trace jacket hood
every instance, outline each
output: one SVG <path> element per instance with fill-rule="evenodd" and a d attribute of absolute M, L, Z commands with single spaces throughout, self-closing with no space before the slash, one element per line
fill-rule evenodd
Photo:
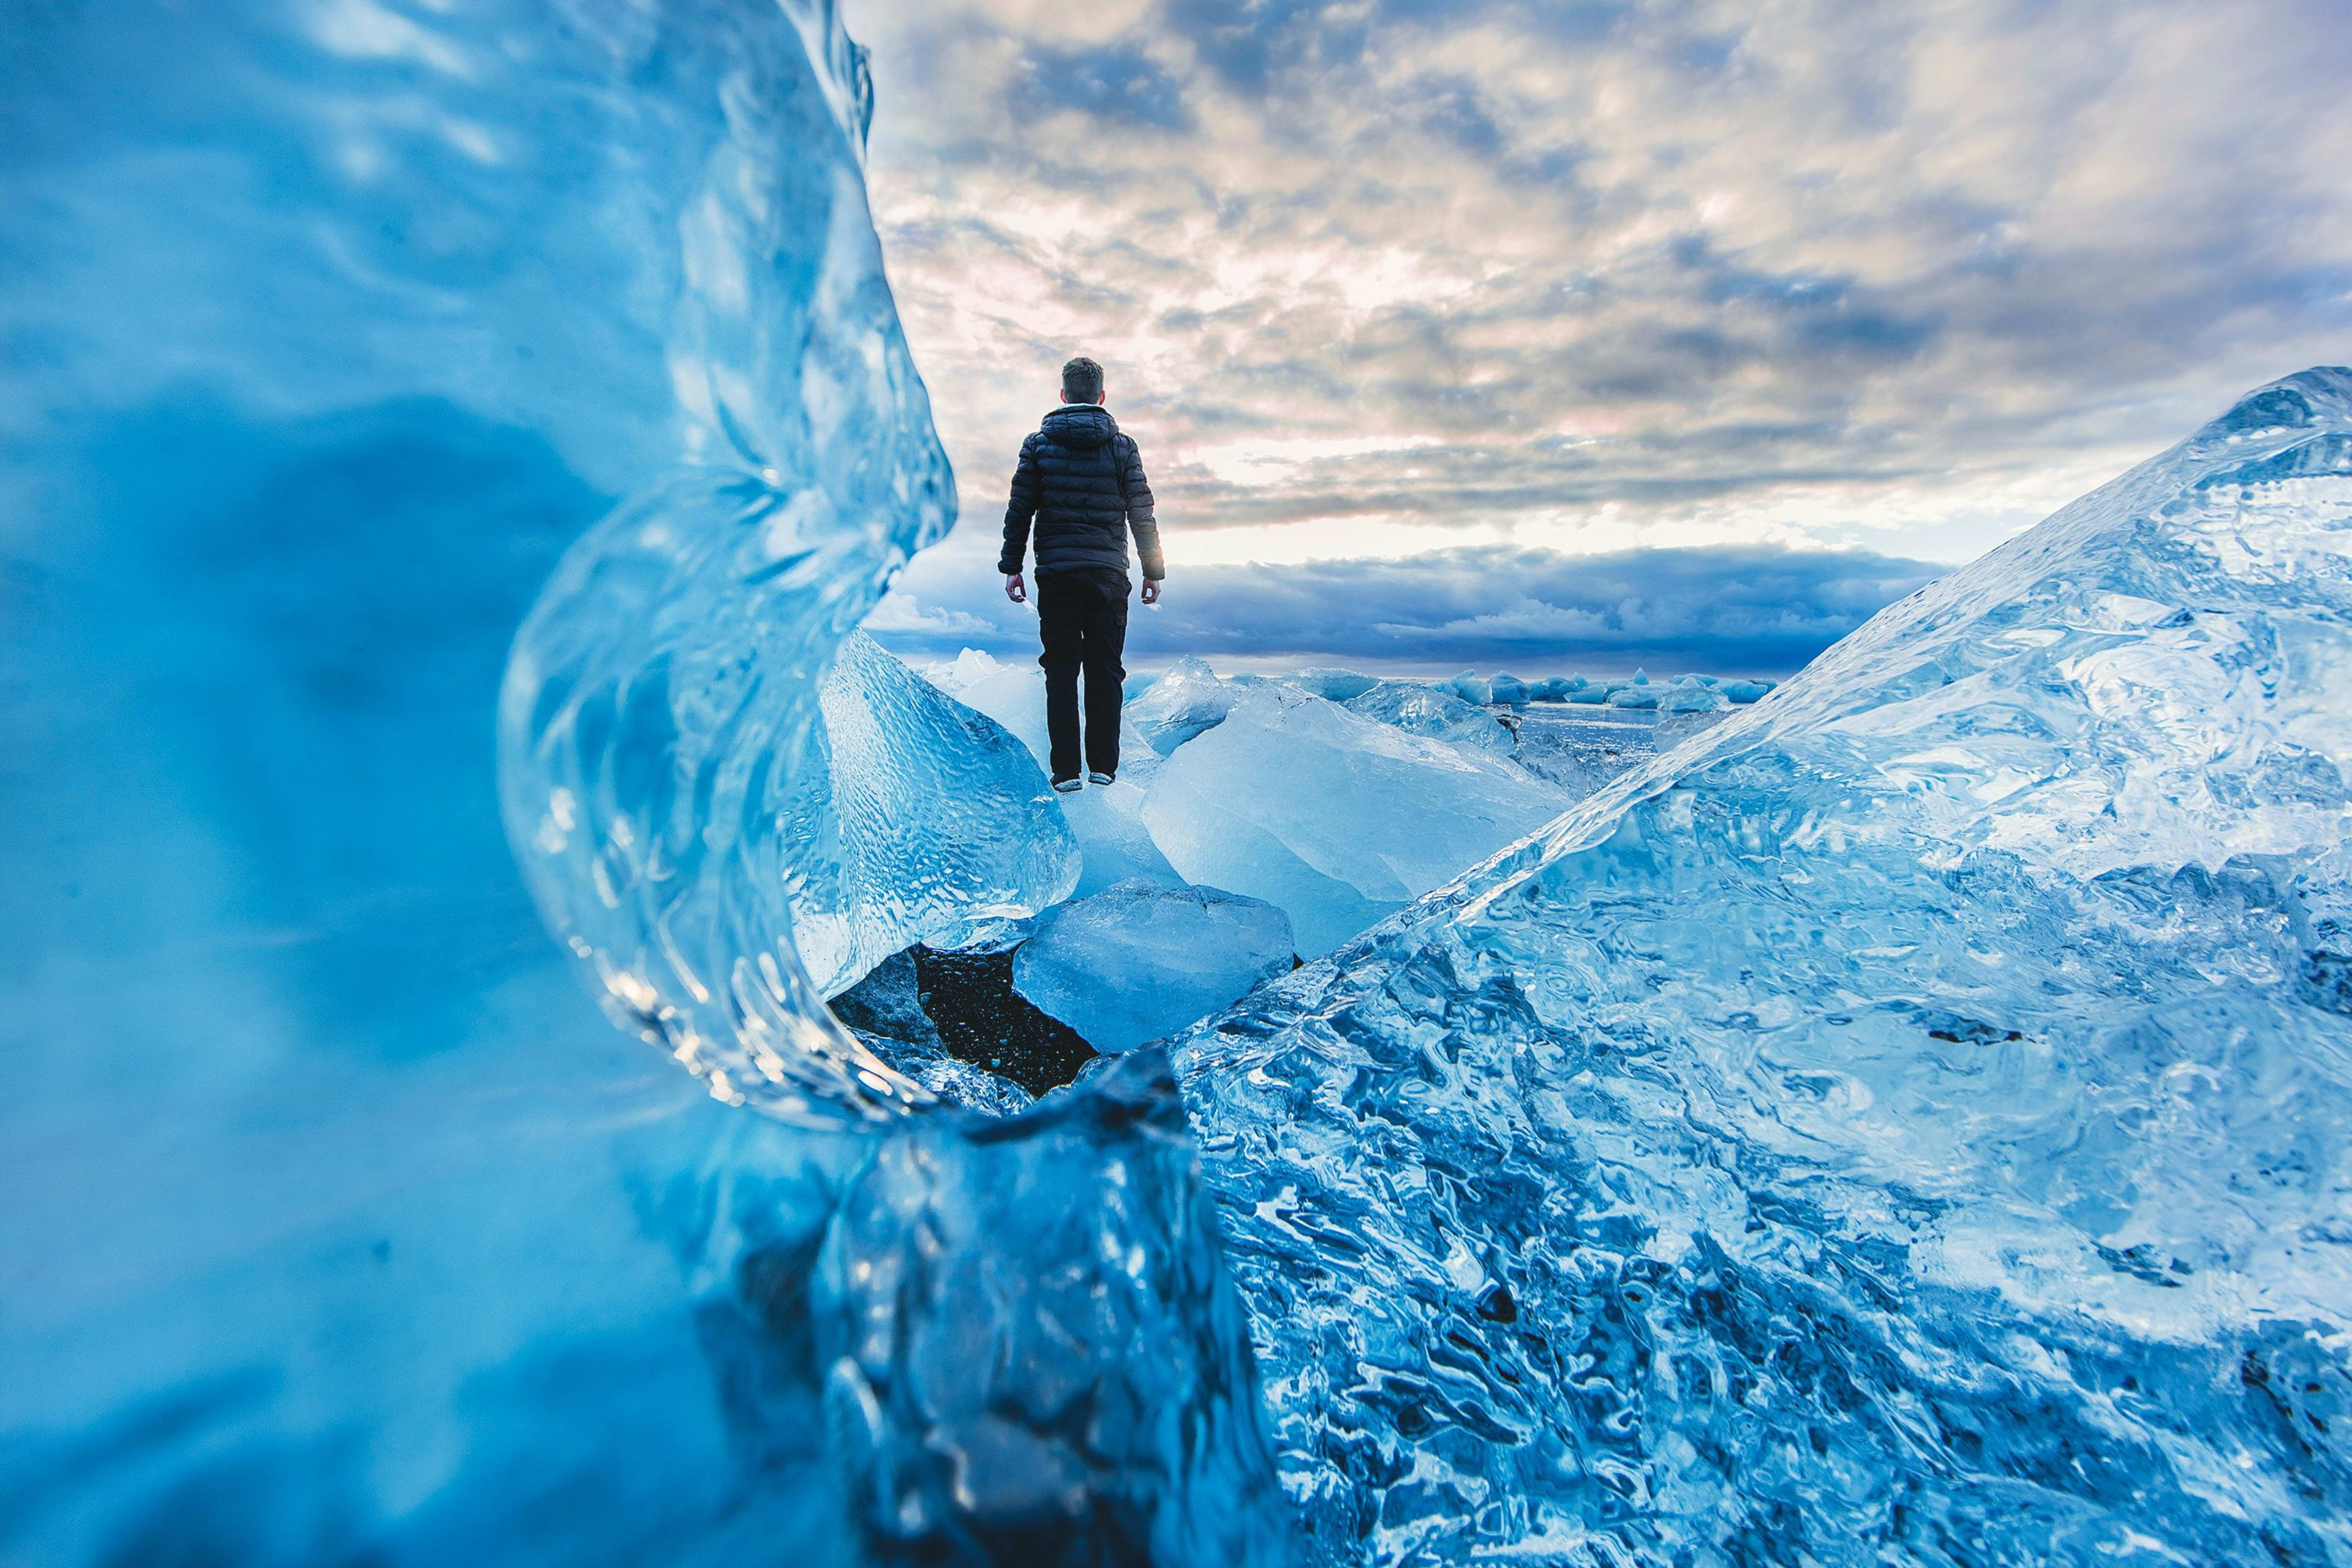
<path fill-rule="evenodd" d="M 1049 413 L 1043 421 L 1042 430 L 1053 440 L 1063 447 L 1080 449 L 1097 447 L 1109 441 L 1118 429 L 1115 420 L 1106 408 L 1097 404 L 1065 404 Z"/>

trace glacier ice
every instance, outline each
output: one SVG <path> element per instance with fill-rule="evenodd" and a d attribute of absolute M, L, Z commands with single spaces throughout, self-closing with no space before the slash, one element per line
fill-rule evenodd
<path fill-rule="evenodd" d="M 1172 885 L 1181 880 L 1153 841 L 1140 816 L 1145 794 L 1160 761 L 1133 721 L 1122 717 L 1121 764 L 1118 781 L 1109 786 L 1089 785 L 1076 793 L 1052 795 L 1077 845 L 1082 863 L 1071 896 L 1087 897 L 1120 881 L 1139 878 Z M 996 721 L 1025 744 L 1040 769 L 1051 765 L 1043 672 L 1033 664 L 1003 665 L 982 654 L 980 660 L 963 664 L 954 692 L 959 701 Z"/>
<path fill-rule="evenodd" d="M 1222 722 L 1238 695 L 1237 689 L 1219 679 L 1206 660 L 1189 655 L 1180 659 L 1125 708 L 1127 721 L 1134 725 L 1159 755 L 1170 755 L 1181 744 Z"/>
<path fill-rule="evenodd" d="M 0 1557 L 33 1563 L 893 1563 L 953 1559 L 1284 1563 L 1298 1554 L 1259 1430 L 1259 1361 L 1289 1484 L 1324 1561 L 1659 1563 L 2352 1563 L 2347 1455 L 2347 647 L 2352 374 L 2317 371 L 2263 390 L 2183 446 L 1873 623 L 1801 679 L 1637 768 L 1518 847 L 1186 1039 L 1104 1060 L 1075 1091 L 992 1120 L 940 1107 L 985 1082 L 868 1046 L 824 1013 L 800 954 L 793 818 L 841 646 L 906 553 L 946 527 L 951 489 L 883 283 L 857 171 L 866 78 L 829 6 L 130 5 L 12 13 L 0 413 L 0 804 L 12 830 L 0 895 L 0 1134 L 13 1156 L 0 1221 Z M 1150 794 L 1172 814 L 1222 770 L 1270 863 L 1350 889 L 1390 853 L 1434 881 L 1438 844 L 1393 845 L 1378 784 L 1514 765 L 1399 733 L 1279 683 L 1230 682 L 1234 717 L 1178 747 Z M 1000 739 L 929 709 L 929 757 L 1002 780 Z M 1359 844 L 1328 845 L 1291 805 L 1360 799 Z M 575 960 L 603 1000 L 678 1063 L 607 1028 L 564 966 Z M 509 648 L 503 740 L 510 856 L 490 737 Z M 1305 742 L 1251 764 L 1237 729 Z M 1202 1136 L 1175 1114 L 1176 1060 Z"/>
<path fill-rule="evenodd" d="M 1695 682 L 1673 684 L 1659 696 L 1656 706 L 1661 714 L 1715 713 L 1725 711 L 1731 706 L 1729 699 L 1712 686 Z"/>
<path fill-rule="evenodd" d="M 1025 917 L 1068 896 L 1080 880 L 1079 848 L 1055 797 L 1028 748 L 992 720 L 945 696 L 861 632 L 846 638 L 819 689 L 820 721 L 809 728 L 809 753 L 793 763 L 789 795 L 779 816 L 793 943 L 819 995 L 844 991 L 881 961 L 918 942 L 953 949 L 992 922 Z"/>
<path fill-rule="evenodd" d="M 1514 734 L 1487 710 L 1447 691 L 1406 680 L 1383 680 L 1343 702 L 1349 711 L 1386 723 L 1411 733 L 1507 754 L 1514 749 Z"/>
<path fill-rule="evenodd" d="M 1560 710 L 1534 710 L 1519 717 L 1512 758 L 1517 764 L 1577 798 L 1589 795 L 1619 775 L 1649 761 L 1672 736 L 1662 735 L 1663 722 L 1653 713 L 1599 706 L 1578 706 Z"/>
<path fill-rule="evenodd" d="M 1175 1054 L 1260 1353 L 1288 1481 L 1325 1550 L 1377 1562 L 1951 1563 L 2351 1562 L 2352 1011 L 2345 1002 L 2352 712 L 2352 370 L 2315 370 L 2263 389 L 2183 443 L 1879 616 L 1776 692 L 1601 790 L 1518 847 L 1178 1041 Z"/>
<path fill-rule="evenodd" d="M 981 1257 L 993 1326 L 1049 1344 L 1066 1305 L 1030 1269 L 1087 1260 L 1153 1344 L 1112 1370 L 1036 1357 L 989 1366 L 990 1392 L 1082 1466 L 1079 1519 L 990 1485 L 952 1418 L 922 1430 L 931 1532 L 908 1551 L 992 1534 L 1112 1552 L 1139 1537 L 1160 1561 L 1282 1560 L 1286 1518 L 1265 1473 L 1250 1365 L 1163 1078 L 1016 1122 L 898 1112 L 937 1100 L 827 1019 L 793 951 L 793 854 L 774 827 L 809 752 L 822 674 L 894 566 L 948 524 L 951 487 L 883 280 L 858 170 L 867 77 L 829 4 L 642 8 L 499 0 L 464 6 L 129 2 L 9 12 L 0 395 L 0 803 L 11 826 L 0 918 L 0 1138 L 11 1155 L 0 1224 L 0 1557 L 13 1563 L 739 1564 L 790 1550 L 825 1564 L 884 1557 L 837 1462 L 853 1416 L 818 1349 L 852 1343 L 845 1300 L 815 1286 L 820 1256 L 848 1279 L 919 1247 L 919 1209 L 842 1205 L 884 1159 L 921 1158 L 947 1190 L 1028 1161 L 1039 1190 L 1098 1197 L 1061 1232 L 1048 1204 Z M 965 1364 L 910 1335 L 905 1383 L 860 1371 L 886 1418 L 920 1410 Z M 607 1025 L 576 983 L 574 962 L 638 1029 L 710 1072 L 705 1084 Z M 507 842 L 492 737 L 509 650 L 508 788 L 520 831 Z M 713 1086 L 784 1112 L 878 1131 L 810 1131 L 717 1102 Z M 568 941 L 550 942 L 515 850 Z"/>
<path fill-rule="evenodd" d="M 1018 993 L 1048 1015 L 1070 1026 L 1098 1051 L 1118 1053 L 1166 1037 L 1234 1001 L 1261 981 L 1291 969 L 1294 956 L 1290 921 L 1280 910 L 1261 900 L 1202 886 L 1168 887 L 1137 879 L 1046 911 L 1014 958 L 1013 984 Z"/>
<path fill-rule="evenodd" d="M 1243 1564 L 1276 1568 L 1304 1561 L 1297 1519 L 1271 1487 L 1234 1493 L 1233 1477 L 1262 1473 L 1266 1462 L 1243 1318 L 1218 1255 L 1215 1228 L 1162 1051 L 1110 1058 L 1082 1095 L 1056 1095 L 1011 1135 L 975 1139 L 933 1118 L 885 1143 L 848 1184 L 811 1278 L 799 1257 L 770 1273 L 793 1319 L 805 1315 L 848 1504 L 878 1563 Z"/>
<path fill-rule="evenodd" d="M 1318 955 L 1539 826 L 1565 808 L 1570 798 L 1498 756 L 1409 733 L 1277 683 L 1249 688 L 1220 725 L 1182 745 L 1160 764 L 1141 814 L 1153 838 L 1185 880 L 1262 898 L 1289 916 L 1301 954 Z"/>
<path fill-rule="evenodd" d="M 1348 669 L 1329 667 L 1313 667 L 1284 673 L 1276 679 L 1326 700 L 1344 703 L 1369 691 L 1381 682 L 1376 678 Z"/>

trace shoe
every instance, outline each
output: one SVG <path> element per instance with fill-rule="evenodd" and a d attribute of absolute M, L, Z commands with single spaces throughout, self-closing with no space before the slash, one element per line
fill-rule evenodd
<path fill-rule="evenodd" d="M 1090 772 L 1087 776 L 1088 782 L 1098 786 L 1108 786 L 1116 782 L 1116 773 L 1101 772 Z"/>
<path fill-rule="evenodd" d="M 1076 793 L 1083 787 L 1082 781 L 1076 777 L 1066 779 L 1052 780 L 1052 789 L 1058 793 Z"/>

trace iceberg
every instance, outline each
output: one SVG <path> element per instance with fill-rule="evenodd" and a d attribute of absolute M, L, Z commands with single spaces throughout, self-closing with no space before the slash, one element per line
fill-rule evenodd
<path fill-rule="evenodd" d="M 1348 710 L 1412 733 L 1490 752 L 1507 753 L 1514 748 L 1514 734 L 1489 711 L 1445 691 L 1407 681 L 1383 680 L 1343 703 Z"/>
<path fill-rule="evenodd" d="M 1714 687 L 1695 681 L 1687 684 L 1677 683 L 1665 689 L 1656 700 L 1657 710 L 1662 714 L 1701 714 L 1724 712 L 1732 705 L 1729 698 Z"/>
<path fill-rule="evenodd" d="M 1181 658 L 1125 709 L 1126 721 L 1133 724 L 1157 754 L 1166 757 L 1186 742 L 1223 722 L 1239 692 L 1218 678 L 1206 660 L 1191 656 Z"/>
<path fill-rule="evenodd" d="M 1494 700 L 1491 682 L 1478 677 L 1475 670 L 1464 670 L 1443 684 L 1441 689 L 1449 691 L 1466 703 L 1483 707 Z"/>
<path fill-rule="evenodd" d="M 1163 762 L 1144 803 L 1143 818 L 1154 840 L 1185 880 L 1262 898 L 1288 915 L 1302 955 L 1316 956 L 1540 826 L 1565 808 L 1571 798 L 1498 756 L 1408 733 L 1280 684 L 1248 689 L 1220 726 L 1188 742 Z"/>
<path fill-rule="evenodd" d="M 1013 970 L 1013 989 L 1043 1011 L 1072 1027 L 1099 1052 L 1120 1052 L 1166 1037 L 1234 1001 L 1260 982 L 1293 968 L 1291 923 L 1280 910 L 1261 900 L 1203 887 L 1169 888 L 1138 879 L 1050 910 L 1037 921 L 1034 937 L 1018 950 Z"/>
<path fill-rule="evenodd" d="M 1176 1059 L 1252 1323 L 1289 1487 L 1324 1549 L 1376 1561 L 2058 1563 L 2352 1561 L 2352 1475 L 2339 1436 L 2352 1346 L 2352 1009 L 2345 1003 L 2352 816 L 2352 370 L 2312 370 L 2260 390 L 2188 440 L 1880 615 L 1776 691 L 1598 792 L 1528 841 L 1176 1042 Z"/>

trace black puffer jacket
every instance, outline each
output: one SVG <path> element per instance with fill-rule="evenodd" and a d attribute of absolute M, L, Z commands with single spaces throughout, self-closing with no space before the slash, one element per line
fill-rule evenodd
<path fill-rule="evenodd" d="M 1022 571 L 1034 518 L 1038 574 L 1098 566 L 1125 571 L 1129 562 L 1127 535 L 1130 527 L 1146 579 L 1157 581 L 1165 575 L 1151 494 L 1134 440 L 1119 431 L 1108 410 L 1096 404 L 1066 404 L 1045 416 L 1041 429 L 1024 440 L 1012 486 L 999 566 L 1006 575 Z"/>

